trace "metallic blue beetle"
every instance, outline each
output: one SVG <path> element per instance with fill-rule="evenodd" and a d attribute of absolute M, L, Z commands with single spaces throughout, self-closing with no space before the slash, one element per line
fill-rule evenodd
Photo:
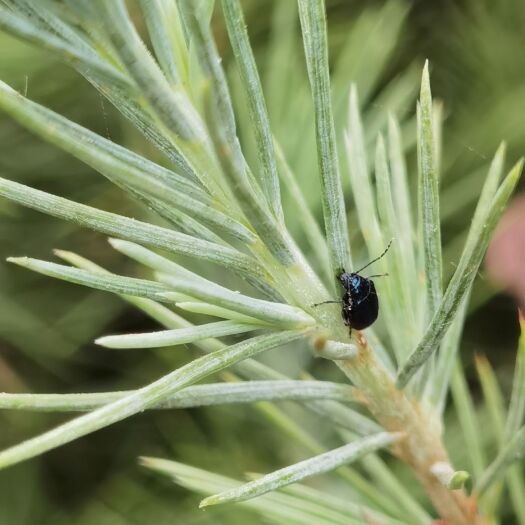
<path fill-rule="evenodd" d="M 342 304 L 342 316 L 344 324 L 350 328 L 350 334 L 352 329 L 361 330 L 366 328 L 373 324 L 378 317 L 379 307 L 379 302 L 375 286 L 372 278 L 384 276 L 388 274 L 373 275 L 368 277 L 361 276 L 360 272 L 383 257 L 390 248 L 392 241 L 390 241 L 387 247 L 382 254 L 357 271 L 356 272 L 348 273 L 343 270 L 337 277 L 344 289 L 343 295 L 341 301 L 328 301 L 314 305 L 317 306 L 322 304 L 335 303 Z"/>
<path fill-rule="evenodd" d="M 364 277 L 356 273 L 347 273 L 343 272 L 337 277 L 345 289 L 342 299 L 342 317 L 345 325 L 357 330 L 361 330 L 371 325 L 378 318 L 379 304 L 374 282 L 369 278 Z"/>

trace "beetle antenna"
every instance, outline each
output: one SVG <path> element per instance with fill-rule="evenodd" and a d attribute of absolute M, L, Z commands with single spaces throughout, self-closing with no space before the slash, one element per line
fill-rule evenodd
<path fill-rule="evenodd" d="M 390 275 L 387 273 L 382 273 L 384 274 L 380 274 L 372 275 L 365 278 L 369 279 L 381 277 L 388 276 Z"/>
<path fill-rule="evenodd" d="M 326 301 L 319 303 L 313 304 L 312 307 L 316 307 L 321 305 L 330 304 L 340 304 L 343 302 L 340 300 L 335 301 L 333 300 L 329 300 L 331 301 Z"/>
<path fill-rule="evenodd" d="M 379 260 L 387 253 L 390 248 L 393 241 L 393 239 L 391 239 L 387 247 L 381 255 L 371 261 L 363 267 L 360 269 L 354 272 L 355 274 L 359 274 L 360 272 Z"/>

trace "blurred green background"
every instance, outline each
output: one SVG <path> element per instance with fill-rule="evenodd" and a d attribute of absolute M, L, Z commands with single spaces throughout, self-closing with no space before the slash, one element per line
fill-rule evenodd
<path fill-rule="evenodd" d="M 351 82 L 357 82 L 371 144 L 388 111 L 395 111 L 404 122 L 408 159 L 414 161 L 412 124 L 421 66 L 425 58 L 430 59 L 433 96 L 443 100 L 444 125 L 442 175 L 445 267 L 452 271 L 484 169 L 502 138 L 508 142 L 508 165 L 525 152 L 525 3 L 521 0 L 455 0 L 401 2 L 330 0 L 327 8 L 339 135 L 344 123 L 347 91 Z M 240 478 L 244 471 L 264 472 L 306 456 L 307 452 L 277 431 L 249 406 L 144 413 L 0 474 L 0 525 L 123 524 L 263 524 L 260 517 L 233 507 L 204 512 L 196 510 L 199 498 L 139 468 L 136 461 L 138 455 L 163 456 Z M 155 352 L 117 352 L 96 347 L 91 340 L 102 334 L 155 329 L 155 324 L 113 296 L 48 279 L 0 262 L 0 390 L 10 392 L 71 392 L 125 389 L 139 386 L 186 362 L 192 348 Z M 302 173 L 307 198 L 320 215 L 315 182 L 314 138 L 309 99 L 293 0 L 253 0 L 244 2 L 249 30 L 259 63 L 273 127 L 297 173 Z M 42 51 L 0 33 L 0 78 L 32 99 L 113 140 L 161 162 L 166 161 L 80 76 Z M 102 177 L 61 151 L 38 140 L 9 119 L 0 114 L 0 175 L 85 203 L 137 217 L 145 213 Z M 116 271 L 133 274 L 135 267 L 107 247 L 104 237 L 0 200 L 0 261 L 12 254 L 48 258 L 53 247 L 76 251 Z M 487 280 L 479 278 L 464 336 L 463 355 L 468 370 L 474 352 L 487 354 L 505 387 L 509 383 L 514 360 L 517 334 L 515 300 L 497 290 Z M 59 415 L 0 412 L 0 447 L 7 447 L 65 420 L 69 416 Z M 270 359 L 294 373 L 304 366 L 321 378 L 341 379 L 328 364 L 288 362 L 283 356 L 271 355 Z M 237 87 L 224 28 L 218 15 L 214 27 L 235 96 Z M 243 134 L 242 99 L 238 99 L 240 135 L 249 159 L 253 149 L 250 136 Z M 282 190 L 291 230 L 296 231 L 292 197 Z M 306 426 L 315 427 L 318 422 L 294 408 Z M 474 378 L 470 384 L 475 396 L 478 388 Z M 450 436 L 453 440 L 454 418 L 451 414 Z M 326 429 L 326 444 L 335 437 Z"/>

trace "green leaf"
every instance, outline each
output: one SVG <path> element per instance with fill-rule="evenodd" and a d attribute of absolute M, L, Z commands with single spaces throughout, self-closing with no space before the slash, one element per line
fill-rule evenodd
<path fill-rule="evenodd" d="M 346 523 L 346 516 L 351 516 L 362 522 L 363 516 L 366 516 L 368 520 L 377 523 L 393 525 L 406 525 L 405 520 L 399 521 L 373 508 L 368 507 L 362 503 L 357 503 L 339 496 L 333 495 L 326 491 L 322 491 L 299 483 L 282 488 L 282 493 L 297 497 L 297 505 L 307 510 L 305 507 L 308 503 L 312 503 L 320 507 L 320 512 L 319 517 L 329 517 L 334 511 L 345 514 L 344 523 Z M 371 457 L 372 453 L 366 457 Z M 428 523 L 428 520 L 423 523 Z"/>
<path fill-rule="evenodd" d="M 427 302 L 429 315 L 432 317 L 440 305 L 442 298 L 442 266 L 439 203 L 439 174 L 437 168 L 436 143 L 434 135 L 433 110 L 427 61 L 424 68 L 421 85 L 420 102 L 418 117 L 418 149 L 420 168 L 419 191 L 419 214 L 421 223 L 420 232 L 422 239 L 427 292 Z"/>
<path fill-rule="evenodd" d="M 247 500 L 278 489 L 311 476 L 331 471 L 344 464 L 352 462 L 375 450 L 391 445 L 400 438 L 401 434 L 382 433 L 360 439 L 352 443 L 284 468 L 242 486 L 204 499 L 200 504 L 200 508 L 218 504 Z"/>
<path fill-rule="evenodd" d="M 328 399 L 343 402 L 354 402 L 352 387 L 345 385 L 323 381 L 269 380 L 271 381 L 244 381 L 232 383 L 217 383 L 189 386 L 167 398 L 158 404 L 151 406 L 151 409 L 165 409 L 186 408 L 238 403 L 254 403 L 262 401 L 277 401 L 284 400 L 303 401 L 321 399 Z M 130 395 L 133 391 L 61 394 L 20 394 L 0 393 L 0 409 L 56 412 L 69 411 L 90 411 Z"/>
<path fill-rule="evenodd" d="M 475 487 L 475 493 L 479 498 L 495 482 L 503 478 L 508 468 L 515 462 L 523 460 L 525 456 L 525 427 L 523 425 L 509 441 L 506 445 L 500 452 L 494 461 L 488 467 L 479 480 Z"/>
<path fill-rule="evenodd" d="M 472 471 L 475 479 L 479 479 L 485 467 L 486 462 L 479 430 L 480 427 L 472 398 L 470 394 L 463 369 L 458 359 L 452 372 L 451 383 L 451 390 L 460 425 L 463 433 L 466 453 L 471 463 Z"/>
<path fill-rule="evenodd" d="M 380 204 L 377 200 L 367 159 L 367 154 L 356 88 L 352 86 L 350 91 L 347 128 L 345 132 L 345 141 L 350 181 L 361 234 L 365 242 L 370 258 L 375 258 L 385 250 L 386 245 L 384 234 L 388 234 L 387 228 L 383 231 L 379 221 L 378 210 Z M 414 323 L 407 322 L 407 305 L 403 303 L 403 309 L 399 309 L 399 297 L 402 293 L 400 288 L 401 284 L 397 279 L 398 271 L 393 271 L 392 276 L 394 281 L 387 279 L 377 283 L 383 306 L 381 312 L 385 319 L 391 341 L 390 346 L 398 361 L 402 360 L 406 354 L 408 344 L 405 339 L 412 335 L 415 328 Z M 389 182 L 389 175 L 383 148 L 378 146 L 377 167 L 376 175 L 378 188 L 377 198 L 381 200 L 384 205 L 391 206 L 391 199 L 388 188 Z M 374 273 L 389 273 L 389 266 L 386 259 L 380 259 L 374 267 Z M 391 237 L 394 251 L 398 251 L 396 239 Z M 386 218 L 383 210 L 382 219 Z M 407 326 L 403 330 L 399 326 Z"/>
<path fill-rule="evenodd" d="M 169 252 L 191 256 L 226 266 L 242 274 L 260 278 L 266 273 L 252 258 L 233 249 L 193 237 L 165 228 L 153 225 L 81 204 L 31 188 L 15 182 L 0 178 L 0 195 L 15 202 L 59 218 L 71 221 L 81 226 L 90 228 L 97 231 L 164 249 Z"/>
<path fill-rule="evenodd" d="M 0 29 L 14 36 L 30 42 L 38 47 L 46 49 L 57 55 L 64 60 L 79 69 L 88 71 L 91 74 L 98 78 L 105 79 L 117 86 L 134 87 L 127 77 L 109 63 L 101 60 L 99 55 L 91 50 L 91 52 L 79 48 L 50 32 L 37 27 L 30 21 L 14 13 L 9 11 L 4 7 L 0 7 Z"/>
<path fill-rule="evenodd" d="M 341 270 L 351 265 L 349 238 L 347 227 L 345 206 L 336 143 L 334 120 L 332 113 L 326 28 L 326 18 L 324 0 L 299 0 L 299 9 L 307 67 L 314 105 L 318 157 L 322 194 L 321 193 L 326 235 L 330 256 L 334 281 Z"/>
<path fill-rule="evenodd" d="M 366 243 L 369 253 L 380 253 L 384 248 L 385 242 L 380 228 L 375 198 L 367 158 L 367 153 L 363 130 L 363 126 L 359 109 L 357 88 L 353 84 L 350 90 L 347 128 L 345 132 L 345 141 L 350 180 L 361 233 Z"/>
<path fill-rule="evenodd" d="M 394 508 L 389 512 L 408 523 L 412 523 L 420 525 L 425 525 L 429 523 L 430 517 L 411 492 L 410 487 L 392 471 L 391 466 L 376 453 L 371 453 L 361 459 L 361 464 L 363 469 L 371 479 L 372 484 L 385 501 L 389 498 L 394 504 Z M 345 441 L 352 441 L 361 433 L 356 430 L 347 430 L 343 428 L 338 431 Z M 368 431 L 365 435 L 369 435 L 376 431 Z"/>
<path fill-rule="evenodd" d="M 108 239 L 109 242 L 113 248 L 143 265 L 159 272 L 167 273 L 173 275 L 186 278 L 193 281 L 212 286 L 216 285 L 215 283 L 198 275 L 175 262 L 152 251 L 138 244 L 120 239 Z"/>
<path fill-rule="evenodd" d="M 413 276 L 417 274 L 414 241 L 413 207 L 411 203 L 404 152 L 399 124 L 395 118 L 390 115 L 388 125 L 388 157 L 391 176 L 391 182 L 392 196 L 397 222 L 395 237 L 402 263 L 401 267 L 404 275 Z M 417 304 L 418 296 L 418 288 L 412 286 L 413 304 Z"/>
<path fill-rule="evenodd" d="M 199 358 L 125 397 L 66 423 L 50 431 L 0 452 L 0 469 L 7 467 L 36 456 L 143 411 L 161 402 L 180 390 L 212 374 L 253 356 L 304 337 L 307 332 L 285 331 L 256 337 Z"/>
<path fill-rule="evenodd" d="M 94 343 L 108 348 L 119 349 L 156 348 L 177 345 L 188 344 L 200 339 L 205 339 L 211 337 L 215 338 L 244 333 L 265 328 L 264 325 L 250 324 L 246 324 L 233 321 L 220 321 L 192 327 L 169 330 L 164 330 L 155 332 L 106 336 L 96 339 Z"/>
<path fill-rule="evenodd" d="M 298 83 L 303 81 L 303 77 L 298 72 L 299 53 L 297 49 L 298 33 L 297 28 L 298 24 L 297 7 L 297 2 L 274 2 L 271 9 L 268 40 L 266 50 L 267 55 L 264 66 L 263 83 L 271 122 L 276 136 L 280 137 L 278 130 L 283 128 L 283 116 L 287 114 L 290 109 L 290 94 L 298 95 L 294 88 Z M 290 82 L 284 82 L 285 74 Z M 288 74 L 293 66 L 293 74 Z"/>
<path fill-rule="evenodd" d="M 30 258 L 9 258 L 8 261 L 42 274 L 104 291 L 172 302 L 181 299 L 181 295 L 172 291 L 177 290 L 183 294 L 188 295 L 229 308 L 235 309 L 264 321 L 283 327 L 298 327 L 311 326 L 315 324 L 314 319 L 300 309 L 286 304 L 275 303 L 245 296 L 238 294 L 218 285 L 210 286 L 206 284 L 166 276 L 164 280 L 167 284 L 147 280 L 108 274 L 102 274 Z"/>
<path fill-rule="evenodd" d="M 37 27 L 51 31 L 51 33 L 58 35 L 64 40 L 96 56 L 95 51 L 72 24 L 70 19 L 66 20 L 57 16 L 58 7 L 48 0 L 19 0 L 16 2 L 11 2 L 11 8 Z"/>
<path fill-rule="evenodd" d="M 246 315 L 283 327 L 295 327 L 311 326 L 315 325 L 315 320 L 301 309 L 290 305 L 257 299 L 237 293 L 216 284 L 210 285 L 197 282 L 191 282 L 184 278 L 163 275 L 159 275 L 159 279 L 178 292 L 189 295 L 206 302 L 228 309 L 235 310 Z M 173 297 L 170 292 L 163 292 L 157 297 L 169 300 Z"/>
<path fill-rule="evenodd" d="M 366 416 L 336 401 L 322 400 L 313 400 L 305 403 L 306 407 L 321 417 L 325 417 L 336 424 L 356 432 L 361 435 L 367 435 L 381 431 L 381 427 Z M 255 406 L 279 429 L 301 446 L 314 453 L 320 453 L 324 451 L 324 447 L 312 435 L 275 406 L 262 403 Z M 147 299 L 130 296 L 122 296 L 125 300 L 138 308 L 167 328 L 181 328 L 193 326 L 189 322 L 157 302 Z M 374 487 L 358 473 L 345 467 L 340 467 L 337 472 L 349 484 L 369 501 L 385 510 L 391 510 L 396 508 L 395 503 L 378 494 Z M 288 379 L 285 375 L 253 359 L 247 359 L 233 366 L 239 374 L 250 379 L 281 380 Z M 108 275 L 108 271 L 80 256 L 70 252 L 54 251 L 62 258 L 74 265 L 90 271 Z M 195 342 L 195 346 L 205 353 L 215 352 L 226 347 L 224 344 L 216 339 L 206 339 Z"/>
<path fill-rule="evenodd" d="M 121 60 L 160 120 L 171 130 L 184 140 L 203 140 L 206 136 L 202 123 L 184 94 L 178 90 L 173 90 L 149 53 L 137 32 L 128 14 L 125 4 L 122 0 L 99 0 L 97 4 L 101 18 L 108 36 Z"/>
<path fill-rule="evenodd" d="M 339 403 L 319 400 L 310 402 L 307 407 L 323 417 L 328 417 L 337 424 L 354 431 L 361 435 L 365 435 L 381 431 L 381 427 L 366 416 Z M 137 307 L 164 326 L 171 329 L 193 327 L 191 323 L 165 307 L 151 300 L 132 296 L 123 296 L 124 299 Z M 257 361 L 248 359 L 236 365 L 236 369 L 245 377 L 252 379 L 277 380 L 286 380 L 287 376 Z M 55 250 L 56 254 L 68 262 L 92 273 L 99 273 L 103 275 L 112 275 L 108 271 L 80 256 L 74 253 Z M 225 347 L 223 343 L 215 339 L 206 339 L 195 342 L 195 346 L 207 353 L 216 351 Z M 282 416 L 280 420 L 289 423 L 290 419 L 286 416 Z M 303 436 L 307 433 L 302 429 L 297 429 Z M 303 439 L 304 442 L 309 441 L 311 445 L 312 439 Z M 207 303 L 201 303 L 204 307 Z M 248 317 L 248 323 L 252 319 Z"/>
<path fill-rule="evenodd" d="M 207 93 L 207 107 L 208 121 L 212 139 L 227 180 L 227 187 L 236 189 L 231 201 L 238 204 L 255 230 L 270 252 L 284 267 L 291 267 L 295 261 L 296 254 L 291 242 L 278 219 L 272 214 L 260 187 L 254 178 L 245 159 L 237 136 L 235 118 L 231 98 L 219 55 L 208 22 L 199 14 L 199 3 L 183 2 L 185 18 L 191 31 L 192 39 L 202 68 L 211 86 Z"/>
<path fill-rule="evenodd" d="M 255 318 L 241 314 L 238 312 L 215 305 L 203 302 L 189 301 L 177 301 L 176 304 L 177 308 L 189 312 L 201 314 L 233 320 L 242 323 L 248 324 L 258 322 Z"/>
<path fill-rule="evenodd" d="M 229 37 L 239 69 L 249 105 L 251 121 L 256 143 L 260 166 L 258 181 L 275 216 L 282 222 L 283 218 L 276 161 L 270 125 L 259 76 L 251 47 L 241 6 L 239 0 L 222 0 L 223 11 Z"/>
<path fill-rule="evenodd" d="M 367 160 L 367 152 L 359 108 L 357 90 L 353 84 L 350 91 L 347 128 L 345 132 L 345 141 L 350 183 L 354 197 L 354 202 L 361 233 L 371 258 L 374 258 L 385 250 L 386 244 L 379 220 L 378 213 L 378 205 Z M 388 281 L 377 284 L 384 305 L 381 311 L 385 318 L 391 340 L 391 348 L 399 361 L 403 359 L 407 351 L 406 337 L 412 333 L 415 327 L 413 323 L 406 322 L 406 315 L 401 314 L 406 310 L 398 308 L 399 302 L 398 296 L 401 292 L 399 283 L 392 283 Z M 387 195 L 385 187 L 388 169 L 383 159 L 376 175 L 381 186 L 381 199 Z M 375 273 L 388 273 L 387 261 L 383 259 L 377 262 Z M 406 324 L 407 328 L 398 329 Z M 395 239 L 390 238 L 395 245 Z"/>
<path fill-rule="evenodd" d="M 205 286 L 217 286 L 214 282 L 204 278 L 185 268 L 171 260 L 156 253 L 135 243 L 118 239 L 109 239 L 109 243 L 118 251 L 139 262 L 142 264 L 159 272 L 166 273 L 200 283 Z M 195 303 L 192 301 L 181 298 L 177 300 L 177 307 L 197 313 L 203 313 L 231 319 L 236 319 L 237 321 L 250 323 L 254 322 L 254 318 L 246 316 L 234 311 L 205 303 Z"/>
<path fill-rule="evenodd" d="M 373 453 L 366 456 L 362 459 L 362 465 L 365 470 L 372 478 L 372 483 L 383 496 L 388 494 L 395 503 L 398 509 L 397 515 L 404 521 L 424 525 L 428 524 L 431 520 L 430 516 L 416 498 L 411 489 L 411 486 L 406 484 L 391 468 L 391 464 L 382 459 L 377 453 Z"/>
<path fill-rule="evenodd" d="M 296 176 L 291 169 L 279 144 L 275 140 L 275 148 L 280 169 L 280 175 L 283 183 L 290 194 L 296 208 L 300 213 L 301 218 L 300 223 L 311 250 L 315 256 L 321 269 L 328 279 L 330 283 L 332 279 L 332 275 L 326 239 L 311 209 L 306 200 L 299 184 Z"/>
<path fill-rule="evenodd" d="M 509 408 L 505 428 L 505 435 L 507 439 L 510 439 L 524 423 L 525 413 L 525 323 L 520 316 L 520 321 L 521 333 L 519 341 L 514 376 L 512 384 L 512 390 Z"/>
<path fill-rule="evenodd" d="M 197 238 L 221 245 L 228 246 L 226 241 L 206 226 L 196 220 L 188 214 L 175 207 L 156 199 L 141 194 L 128 187 L 127 190 L 136 200 L 161 217 L 174 229 L 191 236 Z"/>
<path fill-rule="evenodd" d="M 180 87 L 170 85 L 145 46 L 130 18 L 124 2 L 120 0 L 98 0 L 97 5 L 106 33 L 118 56 L 137 85 L 149 109 L 166 129 L 167 133 L 178 152 L 210 193 L 224 204 L 229 201 L 230 193 L 228 187 L 223 183 L 223 179 L 212 153 L 210 138 L 203 121 L 184 90 Z"/>
<path fill-rule="evenodd" d="M 122 299 L 138 308 L 160 324 L 168 328 L 183 328 L 193 326 L 191 323 L 163 305 L 155 301 L 145 298 L 128 295 L 121 295 Z M 114 274 L 85 258 L 75 253 L 62 250 L 54 250 L 55 255 L 73 265 L 90 273 L 99 274 L 103 276 L 110 276 Z M 209 351 L 214 351 L 225 346 L 217 340 L 215 345 L 210 344 L 210 340 L 196 341 L 196 347 L 203 347 Z"/>
<path fill-rule="evenodd" d="M 203 222 L 246 243 L 252 243 L 256 240 L 253 233 L 222 211 L 213 208 L 213 199 L 196 185 L 180 176 L 145 159 L 122 147 L 117 145 L 47 109 L 24 98 L 4 83 L 0 82 L 0 106 L 19 122 L 46 140 L 67 151 L 95 169 L 112 181 L 127 190 L 133 190 L 144 196 L 160 201 L 169 206 L 177 208 L 187 215 Z"/>
<path fill-rule="evenodd" d="M 396 330 L 401 332 L 401 336 L 396 338 L 401 340 L 397 353 L 404 351 L 412 345 L 417 335 L 417 326 L 415 312 L 416 308 L 412 301 L 412 289 L 413 274 L 405 273 L 405 260 L 402 252 L 402 248 L 397 242 L 393 242 L 391 249 L 392 256 L 389 265 L 388 281 L 385 285 L 388 287 L 390 297 L 386 299 L 391 305 L 393 296 L 397 304 L 403 306 L 399 310 L 395 324 Z M 383 234 L 393 240 L 398 232 L 398 221 L 392 197 L 392 190 L 389 170 L 386 158 L 386 151 L 382 135 L 379 135 L 376 148 L 375 169 L 377 188 L 377 205 Z"/>
<path fill-rule="evenodd" d="M 287 525 L 362 525 L 362 513 L 365 507 L 361 505 L 355 507 L 349 504 L 342 510 L 336 509 L 330 510 L 316 502 L 311 502 L 309 498 L 302 497 L 298 498 L 288 494 L 278 493 L 269 493 L 262 497 L 241 502 L 241 505 L 258 513 L 267 520 L 273 520 L 277 523 Z M 143 466 L 168 477 L 175 483 L 197 493 L 204 494 L 210 494 L 238 487 L 238 482 L 232 479 L 176 462 L 155 458 L 141 457 L 140 461 Z M 354 518 L 353 509 L 357 509 L 357 514 Z M 379 512 L 373 516 L 380 516 Z M 397 525 L 394 521 L 391 525 Z"/>
<path fill-rule="evenodd" d="M 520 321 L 521 333 L 518 345 L 518 349 L 515 369 L 512 386 L 512 390 L 509 408 L 506 421 L 504 426 L 500 427 L 504 433 L 504 442 L 509 442 L 523 423 L 525 413 L 525 323 L 520 313 Z M 525 492 L 525 484 L 521 464 L 512 466 L 508 471 L 506 478 L 512 504 L 515 510 L 518 521 L 521 525 L 525 525 L 525 502 L 523 495 Z M 503 445 L 500 449 L 504 449 Z"/>
<path fill-rule="evenodd" d="M 169 82 L 173 84 L 180 84 L 182 79 L 180 74 L 176 56 L 174 52 L 181 40 L 181 34 L 182 30 L 178 14 L 178 10 L 176 2 L 166 2 L 162 0 L 140 0 L 140 6 L 144 16 L 155 53 L 163 72 L 166 76 Z"/>
<path fill-rule="evenodd" d="M 168 185 L 195 198 L 210 203 L 211 199 L 202 187 L 170 170 L 159 165 L 73 122 L 43 106 L 29 100 L 18 93 L 2 81 L 0 87 L 0 99 L 1 107 L 20 123 L 24 125 L 43 138 L 76 156 L 96 169 L 107 165 L 111 167 L 110 161 L 119 161 L 124 165 L 142 172 L 144 176 Z"/>
<path fill-rule="evenodd" d="M 69 282 L 108 292 L 148 298 L 159 298 L 159 294 L 170 292 L 170 287 L 154 281 L 110 274 L 106 275 L 79 269 L 46 261 L 25 257 L 8 257 L 7 261 L 22 267 L 38 273 Z"/>
<path fill-rule="evenodd" d="M 122 113 L 131 123 L 136 128 L 171 162 L 180 174 L 184 174 L 190 180 L 197 182 L 201 180 L 195 171 L 196 169 L 185 155 L 183 155 L 174 137 L 154 119 L 150 112 L 127 94 L 108 82 L 101 82 L 89 75 L 85 75 L 88 81 Z"/>
<path fill-rule="evenodd" d="M 507 474 L 507 483 L 510 495 L 510 498 L 516 514 L 517 522 L 520 525 L 525 525 L 525 502 L 522 495 L 525 494 L 525 483 L 523 477 L 522 466 L 519 462 L 518 464 L 511 466 Z"/>
<path fill-rule="evenodd" d="M 505 409 L 503 396 L 499 387 L 495 373 L 488 359 L 482 355 L 477 355 L 475 358 L 475 363 L 478 375 L 479 376 L 485 402 L 490 416 L 492 428 L 494 429 L 498 444 L 501 447 L 504 441 L 504 427 L 506 410 Z"/>
<path fill-rule="evenodd" d="M 504 432 L 506 413 L 504 399 L 494 371 L 488 359 L 482 355 L 477 355 L 475 358 L 475 363 L 483 393 L 484 402 L 488 412 L 490 425 L 494 432 L 499 450 L 504 444 Z M 480 503 L 484 512 L 488 518 L 496 516 L 503 490 L 503 479 L 501 481 L 493 485 L 492 490 L 485 493 L 485 497 L 481 499 Z M 506 476 L 511 494 L 511 498 L 514 502 L 514 491 L 510 480 L 511 474 L 514 469 L 512 469 Z M 517 516 L 520 515 L 519 509 L 515 508 Z M 517 494 L 519 495 L 523 494 L 523 491 Z"/>
<path fill-rule="evenodd" d="M 492 200 L 490 205 L 476 217 L 476 221 L 472 224 L 470 232 L 458 265 L 450 281 L 442 301 L 421 341 L 401 369 L 398 375 L 398 386 L 404 387 L 414 374 L 437 349 L 445 333 L 457 312 L 462 300 L 471 288 L 478 269 L 480 265 L 493 231 L 503 212 L 521 173 L 523 162 L 519 161 L 513 168 L 502 183 Z"/>
<path fill-rule="evenodd" d="M 431 380 L 427 386 L 427 393 L 441 412 L 444 408 L 448 386 L 459 347 L 461 333 L 469 301 L 469 293 L 467 293 L 450 327 L 445 334 L 437 360 L 435 371 Z M 471 224 L 477 224 L 487 212 L 497 191 L 503 172 L 505 152 L 505 146 L 503 143 L 498 149 L 491 164 L 487 177 L 481 192 L 473 219 Z M 475 239 L 475 232 L 473 228 L 468 237 L 467 243 L 473 243 Z"/>
<path fill-rule="evenodd" d="M 446 405 L 446 401 L 454 366 L 458 358 L 460 348 L 461 338 L 469 302 L 469 294 L 466 295 L 453 321 L 443 337 L 435 366 L 431 378 L 425 386 L 425 397 L 429 398 L 436 408 L 439 414 L 443 414 Z"/>

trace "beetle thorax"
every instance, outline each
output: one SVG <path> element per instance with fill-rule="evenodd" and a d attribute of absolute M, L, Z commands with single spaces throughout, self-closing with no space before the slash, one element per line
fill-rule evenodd
<path fill-rule="evenodd" d="M 358 293 L 362 290 L 368 287 L 367 279 L 358 274 L 354 273 L 343 273 L 340 277 L 341 283 L 346 290 L 352 293 Z"/>

